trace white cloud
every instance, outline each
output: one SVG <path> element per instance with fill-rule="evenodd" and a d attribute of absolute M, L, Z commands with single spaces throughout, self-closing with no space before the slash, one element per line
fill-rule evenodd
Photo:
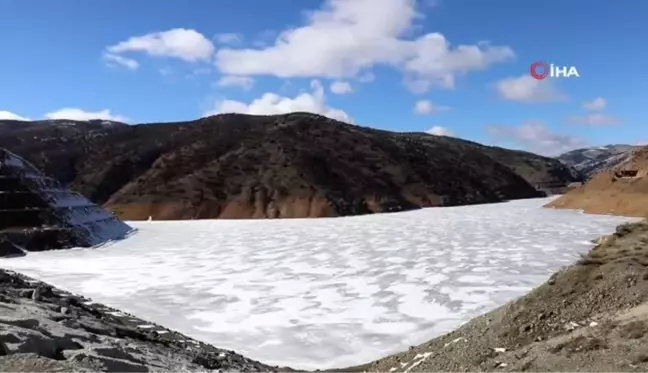
<path fill-rule="evenodd" d="M 571 150 L 588 146 L 587 142 L 580 138 L 551 132 L 542 122 L 536 121 L 528 121 L 518 126 L 492 125 L 486 127 L 487 133 L 492 137 L 495 142 L 511 142 L 526 150 L 540 154 L 552 156 L 558 155 Z"/>
<path fill-rule="evenodd" d="M 374 81 L 375 80 L 375 76 L 372 72 L 368 71 L 361 74 L 361 75 L 357 77 L 357 81 L 361 83 L 369 83 Z"/>
<path fill-rule="evenodd" d="M 8 111 L 2 110 L 0 110 L 0 120 L 14 120 L 25 121 L 29 121 L 30 119 Z"/>
<path fill-rule="evenodd" d="M 214 115 L 224 113 L 239 113 L 259 115 L 263 115 L 282 114 L 294 112 L 310 112 L 347 122 L 351 122 L 349 115 L 342 110 L 330 107 L 326 105 L 326 99 L 323 87 L 319 81 L 313 80 L 311 83 L 311 92 L 304 92 L 293 98 L 281 96 L 275 93 L 266 93 L 249 103 L 231 100 L 227 100 L 217 101 L 213 110 L 208 111 L 205 115 Z"/>
<path fill-rule="evenodd" d="M 284 78 L 301 77 L 347 78 L 361 75 L 378 64 L 398 67 L 404 71 L 407 82 L 416 82 L 420 91 L 435 85 L 454 87 L 455 75 L 485 68 L 492 64 L 505 61 L 514 57 L 513 51 L 507 46 L 493 46 L 486 44 L 451 46 L 442 34 L 430 33 L 414 39 L 407 39 L 402 36 L 414 29 L 414 21 L 424 16 L 415 9 L 416 0 L 326 0 L 321 9 L 310 12 L 305 26 L 285 30 L 277 37 L 273 45 L 267 47 L 239 49 L 228 48 L 219 50 L 216 55 L 216 64 L 223 73 L 237 75 L 271 75 Z"/>
<path fill-rule="evenodd" d="M 454 134 L 450 129 L 440 126 L 434 126 L 424 132 L 430 134 L 440 136 L 453 136 Z"/>
<path fill-rule="evenodd" d="M 622 123 L 621 119 L 617 117 L 609 115 L 602 113 L 593 113 L 585 115 L 577 115 L 571 116 L 567 118 L 567 122 L 572 124 L 576 124 L 593 126 L 617 125 Z"/>
<path fill-rule="evenodd" d="M 423 36 L 415 41 L 415 54 L 405 61 L 406 83 L 416 92 L 425 92 L 433 85 L 449 88 L 455 87 L 455 75 L 469 73 L 467 72 L 482 70 L 493 64 L 508 61 L 515 56 L 511 48 L 504 46 L 492 46 L 488 43 L 481 42 L 476 45 L 460 45 L 453 48 L 444 36 L 438 33 L 432 33 Z"/>
<path fill-rule="evenodd" d="M 107 109 L 94 112 L 85 111 L 81 109 L 75 108 L 63 108 L 56 111 L 45 114 L 45 118 L 50 119 L 64 119 L 84 121 L 96 119 L 109 120 L 121 122 L 127 122 L 129 118 L 119 115 L 114 115 Z"/>
<path fill-rule="evenodd" d="M 342 81 L 335 81 L 330 85 L 330 89 L 332 93 L 341 95 L 353 92 L 353 89 L 349 82 Z"/>
<path fill-rule="evenodd" d="M 118 55 L 128 52 L 143 52 L 156 57 L 169 57 L 178 58 L 190 62 L 210 59 L 214 53 L 215 48 L 212 42 L 199 32 L 192 29 L 177 28 L 161 32 L 152 33 L 141 36 L 135 36 L 117 44 L 107 47 L 106 50 L 109 55 Z"/>
<path fill-rule="evenodd" d="M 583 103 L 583 107 L 588 110 L 593 110 L 593 111 L 597 110 L 601 110 L 605 108 L 607 104 L 607 101 L 602 97 L 598 97 L 590 101 Z"/>
<path fill-rule="evenodd" d="M 131 58 L 125 57 L 115 54 L 108 53 L 104 53 L 103 58 L 109 66 L 114 66 L 118 65 L 127 68 L 131 70 L 135 70 L 139 68 L 140 64 L 135 60 Z"/>
<path fill-rule="evenodd" d="M 418 114 L 431 114 L 443 111 L 449 110 L 450 108 L 446 106 L 439 106 L 435 104 L 429 100 L 420 100 L 415 103 L 414 112 Z"/>
<path fill-rule="evenodd" d="M 237 33 L 222 33 L 214 36 L 214 40 L 218 43 L 221 44 L 235 44 L 243 41 L 243 37 L 241 34 Z"/>
<path fill-rule="evenodd" d="M 500 98 L 511 101 L 528 102 L 526 103 L 560 101 L 564 100 L 568 97 L 556 88 L 550 80 L 538 80 L 528 75 L 524 75 L 519 77 L 512 77 L 506 78 L 496 83 L 496 89 Z"/>
<path fill-rule="evenodd" d="M 253 87 L 255 82 L 253 78 L 242 76 L 223 76 L 218 80 L 217 85 L 224 87 L 230 87 L 237 86 L 242 88 L 246 90 L 249 90 Z"/>

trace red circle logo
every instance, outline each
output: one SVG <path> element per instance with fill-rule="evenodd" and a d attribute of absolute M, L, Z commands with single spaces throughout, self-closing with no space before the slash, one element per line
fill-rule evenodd
<path fill-rule="evenodd" d="M 529 70 L 531 76 L 536 79 L 538 80 L 542 80 L 546 78 L 549 74 L 550 70 L 550 68 L 548 64 L 544 62 L 537 61 L 537 62 L 532 63 Z"/>

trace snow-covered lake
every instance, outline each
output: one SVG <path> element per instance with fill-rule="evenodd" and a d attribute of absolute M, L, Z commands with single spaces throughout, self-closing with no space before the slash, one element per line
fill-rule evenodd
<path fill-rule="evenodd" d="M 26 258 L 0 259 L 0 267 L 14 269 L 70 291 L 81 293 L 93 299 L 221 347 L 231 349 L 267 363 L 302 368 L 320 368 L 341 367 L 365 362 L 402 350 L 453 329 L 469 319 L 525 293 L 545 280 L 555 270 L 572 262 L 592 246 L 589 240 L 610 232 L 620 223 L 637 219 L 588 215 L 575 211 L 542 209 L 549 199 L 534 199 L 499 204 L 429 209 L 400 213 L 345 218 L 278 220 L 220 220 L 161 222 L 131 222 L 140 231 L 129 239 L 95 249 L 80 249 L 29 254 Z"/>

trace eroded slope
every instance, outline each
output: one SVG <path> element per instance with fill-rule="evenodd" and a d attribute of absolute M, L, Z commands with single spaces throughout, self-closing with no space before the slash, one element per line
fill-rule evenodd
<path fill-rule="evenodd" d="M 588 213 L 621 215 L 637 217 L 644 217 L 648 215 L 648 180 L 646 176 L 648 172 L 648 147 L 643 147 L 632 152 L 630 158 L 615 167 L 600 172 L 582 186 L 573 190 L 548 204 L 547 207 L 557 208 L 580 209 Z"/>

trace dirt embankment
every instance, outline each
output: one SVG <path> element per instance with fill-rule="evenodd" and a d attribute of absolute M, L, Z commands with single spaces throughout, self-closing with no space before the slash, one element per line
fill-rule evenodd
<path fill-rule="evenodd" d="M 643 147 L 633 152 L 629 160 L 611 169 L 599 173 L 581 187 L 575 189 L 546 205 L 547 208 L 577 209 L 596 214 L 610 214 L 637 217 L 643 217 L 648 216 L 648 147 Z"/>
<path fill-rule="evenodd" d="M 251 199 L 242 199 L 229 202 L 224 204 L 211 201 L 195 205 L 188 201 L 184 202 L 148 203 L 108 204 L 108 208 L 119 216 L 131 220 L 143 220 L 153 216 L 156 220 L 167 220 L 213 218 L 233 219 L 238 218 L 276 218 L 287 217 L 300 218 L 331 217 L 336 215 L 326 199 L 317 196 L 303 197 L 286 197 L 270 201 L 262 196 L 257 195 Z"/>
<path fill-rule="evenodd" d="M 469 322 L 455 331 L 401 353 L 384 358 L 363 366 L 350 368 L 343 371 L 397 372 L 450 371 L 648 371 L 648 224 L 642 223 L 620 225 L 613 235 L 600 239 L 595 247 L 577 263 L 556 273 L 545 283 L 527 295 Z"/>

